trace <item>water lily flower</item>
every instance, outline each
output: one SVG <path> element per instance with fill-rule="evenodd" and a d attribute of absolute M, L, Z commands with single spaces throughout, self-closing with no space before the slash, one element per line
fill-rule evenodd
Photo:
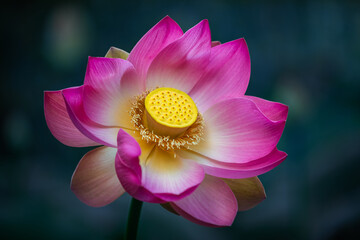
<path fill-rule="evenodd" d="M 283 104 L 245 95 L 250 76 L 250 58 L 248 48 L 244 38 L 222 44 L 218 42 L 212 43 L 208 21 L 204 20 L 184 33 L 177 23 L 169 17 L 165 17 L 145 34 L 129 54 L 116 48 L 111 48 L 105 58 L 99 57 L 89 57 L 83 85 L 56 91 L 46 91 L 44 103 L 46 122 L 53 135 L 65 145 L 76 147 L 103 145 L 87 153 L 80 161 L 72 177 L 71 189 L 82 202 L 95 207 L 107 205 L 126 192 L 137 200 L 161 204 L 165 208 L 193 222 L 208 226 L 228 226 L 232 224 L 238 210 L 243 211 L 255 206 L 265 198 L 264 188 L 257 176 L 274 168 L 286 158 L 287 154 L 278 150 L 276 146 L 282 134 L 289 109 Z"/>

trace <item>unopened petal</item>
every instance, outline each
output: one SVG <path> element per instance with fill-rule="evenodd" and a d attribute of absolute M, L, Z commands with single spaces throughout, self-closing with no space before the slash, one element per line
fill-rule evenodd
<path fill-rule="evenodd" d="M 73 175 L 71 183 L 71 189 L 80 200 L 89 205 L 95 207 L 99 207 L 104 206 L 112 202 L 122 195 L 125 191 L 118 180 L 115 169 L 115 164 L 116 148 L 103 147 L 99 147 L 87 153 L 80 161 Z"/>
<path fill-rule="evenodd" d="M 254 207 L 265 199 L 266 197 L 265 191 L 263 186 L 261 182 L 258 177 L 251 177 L 253 178 L 237 179 L 223 179 L 224 182 L 230 187 L 234 194 L 237 200 L 238 206 L 238 211 L 245 211 L 250 209 Z"/>
<path fill-rule="evenodd" d="M 211 47 L 214 47 L 219 45 L 222 43 L 219 41 L 212 41 L 211 43 Z"/>
<path fill-rule="evenodd" d="M 121 49 L 115 47 L 111 47 L 108 51 L 105 56 L 107 58 L 120 58 L 126 60 L 128 58 L 129 54 L 129 53 Z"/>
<path fill-rule="evenodd" d="M 170 203 L 162 203 L 164 204 L 160 204 L 163 208 L 172 213 L 176 215 L 179 215 L 174 209 Z"/>

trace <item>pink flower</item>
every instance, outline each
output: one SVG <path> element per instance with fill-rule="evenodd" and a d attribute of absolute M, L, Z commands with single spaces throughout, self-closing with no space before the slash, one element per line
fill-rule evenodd
<path fill-rule="evenodd" d="M 216 43 L 212 45 L 208 21 L 204 20 L 184 33 L 171 17 L 165 17 L 140 40 L 129 54 L 119 49 L 111 48 L 105 58 L 89 57 L 83 86 L 45 92 L 45 115 L 48 126 L 54 136 L 65 145 L 76 147 L 104 145 L 89 152 L 82 158 L 73 175 L 71 189 L 80 200 L 91 206 L 103 206 L 110 203 L 126 192 L 138 200 L 162 204 L 166 208 L 194 222 L 209 226 L 227 226 L 232 224 L 238 210 L 243 211 L 255 206 L 265 198 L 265 192 L 257 176 L 274 168 L 286 158 L 287 154 L 278 150 L 276 146 L 282 134 L 287 116 L 288 108 L 282 104 L 244 95 L 250 78 L 250 58 L 245 39 L 240 39 L 222 44 Z"/>

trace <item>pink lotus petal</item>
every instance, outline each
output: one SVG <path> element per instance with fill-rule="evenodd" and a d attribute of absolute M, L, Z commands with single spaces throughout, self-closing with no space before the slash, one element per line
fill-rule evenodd
<path fill-rule="evenodd" d="M 242 96 L 245 92 L 249 83 L 250 73 L 250 57 L 247 45 L 244 39 L 239 39 L 234 41 L 219 45 L 211 49 L 211 54 L 210 61 L 205 71 L 205 73 L 190 92 L 189 95 L 193 98 L 196 103 L 198 108 L 201 112 L 205 112 L 210 107 L 216 103 L 230 98 Z"/>
<path fill-rule="evenodd" d="M 188 195 L 195 190 L 202 180 L 204 176 L 203 169 L 195 162 L 183 162 L 179 159 L 175 159 L 174 156 L 169 156 L 164 152 L 156 147 L 138 139 L 136 140 L 125 131 L 121 129 L 118 135 L 118 151 L 116 159 L 116 170 L 121 183 L 127 192 L 134 197 L 140 200 L 161 203 L 180 199 Z"/>
<path fill-rule="evenodd" d="M 115 171 L 115 164 L 116 148 L 103 147 L 99 147 L 87 153 L 80 161 L 73 175 L 71 183 L 71 189 L 81 201 L 91 206 L 96 207 L 104 206 L 112 202 L 122 195 L 125 191 L 121 185 Z"/>
<path fill-rule="evenodd" d="M 145 142 L 141 142 L 143 147 L 142 149 L 137 140 L 141 140 L 141 136 L 136 132 L 132 134 L 128 131 L 121 129 L 118 134 L 117 140 L 118 148 L 118 154 L 121 159 L 120 159 L 124 165 L 132 170 L 137 176 L 140 180 L 142 175 L 140 163 L 141 160 L 145 161 L 153 149 L 155 145 L 153 144 L 146 144 Z M 136 137 L 131 135 L 136 134 Z"/>
<path fill-rule="evenodd" d="M 230 163 L 245 163 L 265 156 L 273 150 L 279 141 L 285 125 L 285 121 L 272 121 L 265 116 L 259 109 L 254 102 L 246 98 L 234 98 L 215 104 L 203 114 L 205 122 L 205 129 L 204 140 L 197 145 L 192 147 L 192 150 L 215 160 Z"/>
<path fill-rule="evenodd" d="M 129 61 L 119 58 L 93 57 L 89 57 L 85 76 L 84 85 L 88 85 L 98 90 L 101 90 L 106 92 L 110 92 L 118 90 L 121 86 L 122 78 L 131 78 L 126 81 L 133 81 L 132 84 L 128 84 L 129 86 L 132 85 L 137 86 L 139 84 L 136 77 L 132 78 L 135 70 L 133 65 Z M 137 91 L 142 91 L 145 89 L 139 89 L 138 87 Z"/>
<path fill-rule="evenodd" d="M 244 98 L 246 98 L 254 102 L 262 113 L 268 118 L 273 121 L 286 121 L 288 113 L 288 106 L 285 105 L 277 102 L 274 102 L 252 96 L 244 96 Z"/>
<path fill-rule="evenodd" d="M 127 193 L 128 193 L 133 197 L 141 201 L 153 203 L 165 203 L 166 201 L 158 197 L 143 187 L 142 188 L 141 181 L 141 176 L 139 177 L 136 172 L 132 169 L 126 166 L 122 160 L 119 154 L 117 154 L 116 157 L 115 163 L 117 175 L 120 181 Z"/>
<path fill-rule="evenodd" d="M 123 89 L 114 95 L 96 90 L 90 86 L 84 85 L 84 108 L 86 115 L 88 115 L 91 120 L 102 125 L 107 126 L 115 126 L 121 128 L 131 129 L 135 129 L 134 125 L 131 121 L 131 117 L 129 113 L 131 108 L 134 95 L 123 94 L 123 92 L 126 92 L 126 88 L 121 88 Z"/>
<path fill-rule="evenodd" d="M 271 170 L 277 166 L 286 159 L 287 155 L 285 152 L 280 151 L 275 148 L 275 149 L 265 156 L 256 160 L 246 163 L 227 163 L 218 161 L 190 151 L 179 151 L 176 153 L 182 157 L 182 158 L 191 159 L 199 163 L 204 169 L 206 174 L 218 177 L 227 178 L 247 178 L 257 176 L 267 172 Z"/>
<path fill-rule="evenodd" d="M 115 126 L 129 129 L 134 128 L 133 124 L 130 121 L 129 111 L 131 106 L 131 99 L 135 96 L 143 92 L 143 89 L 139 86 L 138 77 L 132 64 L 125 60 L 118 58 L 101 58 L 89 57 L 85 81 L 83 96 L 83 101 L 84 109 L 89 118 L 98 123 L 107 126 Z"/>
<path fill-rule="evenodd" d="M 142 165 L 142 183 L 144 187 L 153 193 L 159 196 L 169 195 L 175 195 L 175 199 L 179 196 L 183 197 L 183 193 L 189 189 L 197 187 L 202 181 L 204 177 L 204 171 L 195 161 L 187 161 L 178 157 L 173 157 L 175 155 L 157 148 L 155 148 L 146 161 L 146 163 Z M 174 201 L 174 198 L 170 199 Z"/>
<path fill-rule="evenodd" d="M 99 145 L 97 142 L 95 142 L 84 135 L 77 129 L 71 120 L 66 109 L 66 105 L 61 91 L 44 91 L 44 112 L 46 121 L 49 128 L 54 137 L 64 144 L 69 146 L 76 147 L 83 147 Z"/>
<path fill-rule="evenodd" d="M 145 87 L 145 80 L 148 69 L 151 63 L 161 50 L 174 41 L 181 37 L 183 33 L 181 29 L 175 21 L 170 18 L 171 17 L 166 16 L 143 36 L 141 40 L 138 42 L 129 55 L 128 59 L 135 67 L 142 81 L 143 87 Z"/>
<path fill-rule="evenodd" d="M 120 128 L 114 127 L 106 127 L 102 125 L 96 123 L 89 119 L 87 115 L 85 114 L 83 106 L 83 86 L 79 87 L 75 87 L 62 90 L 68 113 L 73 123 L 79 131 L 92 140 L 98 143 L 108 146 L 113 147 L 117 147 L 116 137 L 118 132 Z"/>
<path fill-rule="evenodd" d="M 206 176 L 204 180 L 192 194 L 178 201 L 171 203 L 172 207 L 182 216 L 187 219 L 196 223 L 207 226 L 230 226 L 233 222 L 237 212 L 237 201 L 233 193 L 227 184 L 220 179 L 210 176 Z"/>
<path fill-rule="evenodd" d="M 199 79 L 203 73 L 203 69 L 207 66 L 210 54 L 211 44 L 210 30 L 207 20 L 204 20 L 186 32 L 182 37 L 170 44 L 159 53 L 150 65 L 148 72 L 146 86 L 147 89 L 153 89 L 157 87 L 169 87 L 178 89 L 185 92 L 189 92 Z"/>
<path fill-rule="evenodd" d="M 120 129 L 118 136 L 118 151 L 116 155 L 115 163 L 116 171 L 118 177 L 122 185 L 126 191 L 133 197 L 141 201 L 151 202 L 156 203 L 162 203 L 167 202 L 157 197 L 153 194 L 144 188 L 141 183 L 141 179 L 142 175 L 140 163 L 141 159 L 146 159 L 154 146 L 149 146 L 144 142 L 142 141 L 143 149 L 145 149 L 144 153 L 137 141 L 124 130 Z"/>

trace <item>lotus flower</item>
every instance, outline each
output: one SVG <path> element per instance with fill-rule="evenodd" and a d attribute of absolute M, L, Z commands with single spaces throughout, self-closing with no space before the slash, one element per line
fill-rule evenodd
<path fill-rule="evenodd" d="M 245 95 L 250 76 L 250 58 L 247 45 L 243 38 L 222 44 L 211 42 L 210 30 L 207 19 L 202 21 L 184 33 L 173 19 L 165 17 L 144 35 L 129 54 L 116 48 L 111 48 L 105 58 L 99 57 L 89 57 L 83 86 L 54 91 L 46 91 L 44 103 L 46 121 L 51 133 L 63 144 L 74 147 L 103 145 L 87 153 L 80 161 L 72 177 L 71 189 L 82 202 L 95 207 L 107 205 L 126 192 L 136 199 L 153 203 L 160 203 L 165 208 L 193 222 L 208 226 L 228 226 L 232 224 L 238 211 L 247 210 L 265 199 L 264 189 L 257 176 L 274 168 L 286 158 L 287 154 L 278 150 L 276 146 L 282 134 L 289 109 L 285 105 Z"/>

